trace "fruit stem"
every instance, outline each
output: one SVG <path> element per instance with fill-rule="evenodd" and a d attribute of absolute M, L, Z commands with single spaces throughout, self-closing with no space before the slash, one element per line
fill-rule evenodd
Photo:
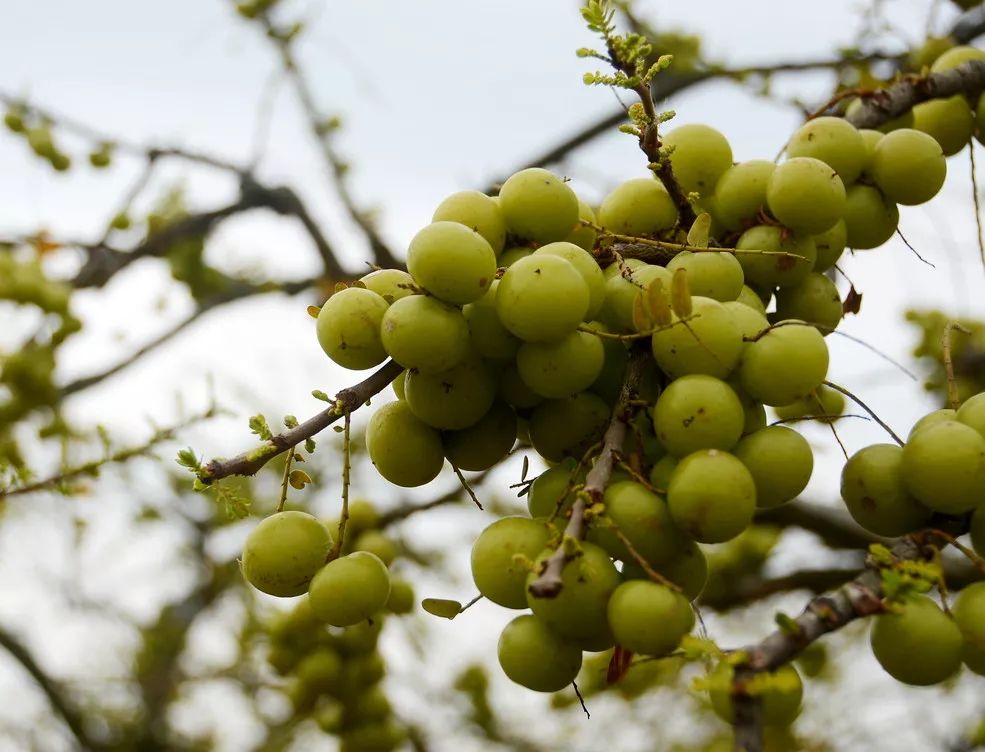
<path fill-rule="evenodd" d="M 296 445 L 289 448 L 285 463 L 281 487 L 281 492 L 280 497 L 276 511 L 279 513 L 283 511 L 287 499 L 288 489 L 291 467 L 295 454 L 294 450 Z"/>
<path fill-rule="evenodd" d="M 948 401 L 952 409 L 957 410 L 960 405 L 960 399 L 954 373 L 952 351 L 952 346 L 951 333 L 955 329 L 965 334 L 972 334 L 969 330 L 960 324 L 952 321 L 947 323 L 944 327 L 942 338 L 942 358 L 946 374 L 946 378 Z"/>
<path fill-rule="evenodd" d="M 558 547 L 543 563 L 538 577 L 529 586 L 530 593 L 537 598 L 554 598 L 561 592 L 563 567 L 578 555 L 576 546 L 565 545 L 567 541 L 581 541 L 586 533 L 584 514 L 589 502 L 593 505 L 602 503 L 604 490 L 610 479 L 615 462 L 615 456 L 621 449 L 627 433 L 629 417 L 633 410 L 631 404 L 635 399 L 645 363 L 650 357 L 649 348 L 635 350 L 630 360 L 619 396 L 613 410 L 612 417 L 604 436 L 601 449 L 586 477 L 585 486 L 572 505 L 570 516 Z"/>

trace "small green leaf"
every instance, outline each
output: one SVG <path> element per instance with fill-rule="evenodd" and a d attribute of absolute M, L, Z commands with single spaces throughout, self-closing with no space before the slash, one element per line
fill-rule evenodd
<path fill-rule="evenodd" d="M 200 469 L 200 463 L 193 450 L 189 447 L 178 452 L 176 460 L 179 465 L 190 470 L 196 471 Z"/>
<path fill-rule="evenodd" d="M 312 438 L 308 438 L 305 442 L 305 450 L 309 455 L 314 453 L 316 448 L 316 441 Z"/>
<path fill-rule="evenodd" d="M 314 398 L 324 402 L 332 402 L 331 398 L 324 392 L 320 390 L 313 390 L 311 393 Z"/>
<path fill-rule="evenodd" d="M 292 487 L 299 490 L 303 489 L 305 485 L 309 484 L 313 481 L 308 474 L 302 470 L 296 469 L 289 474 L 289 482 Z"/>
<path fill-rule="evenodd" d="M 283 421 L 285 426 L 290 429 L 296 427 L 299 423 L 298 419 L 293 415 L 286 415 Z"/>
<path fill-rule="evenodd" d="M 462 605 L 459 601 L 433 598 L 424 598 L 421 604 L 423 609 L 427 612 L 435 616 L 452 620 L 462 611 Z"/>
<path fill-rule="evenodd" d="M 251 417 L 249 421 L 249 426 L 252 432 L 257 435 L 263 440 L 269 440 L 273 437 L 264 415 L 258 414 Z"/>
<path fill-rule="evenodd" d="M 321 308 L 313 305 L 309 305 L 306 310 L 309 316 L 313 318 L 317 318 L 320 312 Z"/>
<path fill-rule="evenodd" d="M 688 245 L 697 248 L 707 248 L 709 243 L 711 223 L 712 219 L 710 214 L 706 212 L 702 212 L 695 220 L 688 233 L 687 240 Z"/>

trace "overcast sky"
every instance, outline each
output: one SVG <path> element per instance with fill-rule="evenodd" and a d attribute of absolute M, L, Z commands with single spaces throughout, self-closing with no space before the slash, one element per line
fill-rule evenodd
<path fill-rule="evenodd" d="M 443 195 L 478 186 L 619 105 L 610 91 L 583 87 L 580 75 L 591 67 L 573 55 L 576 48 L 594 43 L 569 0 L 422 0 L 414 3 L 368 0 L 362 2 L 284 3 L 311 21 L 300 48 L 322 109 L 345 119 L 339 146 L 353 164 L 352 186 L 362 205 L 379 207 L 383 231 L 399 250 L 425 222 Z M 0 42 L 0 88 L 128 139 L 159 145 L 180 144 L 245 163 L 255 154 L 257 113 L 271 100 L 274 112 L 262 143 L 261 175 L 269 182 L 287 182 L 299 189 L 351 268 L 365 260 L 365 248 L 340 213 L 331 186 L 268 42 L 220 0 L 173 0 L 169 2 L 45 0 L 6 2 Z M 307 415 L 320 407 L 309 395 L 314 387 L 332 393 L 356 378 L 329 364 L 319 349 L 303 301 L 268 297 L 211 314 L 163 350 L 69 405 L 78 419 L 108 424 L 122 437 L 142 435 L 144 413 L 166 421 L 178 392 L 201 404 L 206 374 L 213 373 L 223 402 L 243 412 Z M 905 360 L 914 340 L 901 315 L 909 305 L 942 307 L 956 314 L 985 314 L 985 278 L 975 246 L 967 152 L 951 159 L 945 191 L 929 206 L 902 210 L 901 229 L 936 269 L 923 265 L 897 241 L 845 261 L 845 270 L 865 296 L 861 316 L 847 319 L 842 328 Z M 861 3 L 850 0 L 775 2 L 771 0 L 693 0 L 637 4 L 661 29 L 680 28 L 700 32 L 709 58 L 736 64 L 819 58 L 856 41 Z M 101 230 L 139 166 L 125 159 L 102 174 L 85 167 L 57 176 L 31 156 L 23 142 L 4 134 L 0 139 L 0 233 L 46 228 L 60 236 L 88 239 Z M 101 291 L 78 294 L 74 304 L 93 326 L 68 344 L 61 374 L 65 380 L 97 370 L 191 310 L 156 263 L 138 263 Z M 737 159 L 772 158 L 799 121 L 796 110 L 755 98 L 733 84 L 711 84 L 667 103 L 679 113 L 675 123 L 706 122 L 728 135 Z M 251 270 L 277 278 L 295 278 L 317 271 L 317 260 L 305 236 L 289 221 L 258 212 L 223 225 L 210 247 L 210 259 L 231 271 Z M 902 374 L 857 345 L 831 336 L 832 379 L 851 387 L 902 433 L 933 404 Z M 645 174 L 642 158 L 632 138 L 614 133 L 569 159 L 562 171 L 592 201 L 621 179 Z M 152 198 L 169 182 L 183 180 L 194 208 L 219 207 L 236 194 L 229 177 L 172 163 L 147 197 Z M 839 454 L 828 432 L 810 429 L 819 457 L 811 498 L 836 499 Z M 208 455 L 229 454 L 250 444 L 244 419 L 197 435 L 196 449 Z M 893 19 L 911 41 L 925 28 L 929 2 L 894 0 Z M 826 97 L 826 75 L 778 79 L 778 89 L 818 102 Z M 850 452 L 884 438 L 878 428 L 858 420 L 841 431 Z M 944 7 L 936 18 L 942 26 L 954 15 Z M 70 148 L 82 164 L 86 152 Z"/>

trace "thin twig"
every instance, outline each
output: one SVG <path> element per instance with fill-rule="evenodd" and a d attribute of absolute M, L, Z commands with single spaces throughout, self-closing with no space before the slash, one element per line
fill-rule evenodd
<path fill-rule="evenodd" d="M 880 425 L 900 446 L 904 446 L 904 441 L 870 408 L 858 397 L 848 390 L 832 382 L 825 380 L 823 384 L 849 397 L 872 417 L 874 421 Z"/>
<path fill-rule="evenodd" d="M 135 458 L 148 455 L 154 447 L 175 437 L 178 432 L 192 425 L 212 418 L 219 414 L 219 409 L 213 405 L 206 410 L 190 417 L 170 427 L 156 430 L 147 442 L 141 445 L 120 450 L 99 459 L 65 469 L 49 477 L 19 486 L 7 488 L 0 488 L 0 499 L 8 498 L 62 487 L 70 481 L 83 476 L 93 476 L 103 465 L 123 463 Z"/>
<path fill-rule="evenodd" d="M 291 446 L 288 451 L 288 455 L 285 462 L 281 486 L 281 492 L 279 501 L 276 510 L 278 513 L 282 512 L 286 503 L 290 478 L 290 474 L 291 466 L 293 462 L 295 446 Z"/>
<path fill-rule="evenodd" d="M 330 561 L 338 558 L 341 554 L 344 544 L 346 529 L 349 517 L 349 502 L 351 459 L 351 441 L 350 437 L 351 421 L 351 414 L 347 411 L 344 415 L 343 440 L 342 496 L 342 504 L 337 531 L 337 538 L 329 557 Z"/>
<path fill-rule="evenodd" d="M 603 439 L 602 447 L 586 477 L 585 486 L 573 503 L 569 519 L 557 549 L 543 562 L 538 576 L 527 588 L 535 598 L 552 598 L 557 596 L 563 587 L 562 576 L 564 566 L 577 555 L 572 549 L 585 535 L 584 514 L 587 506 L 586 499 L 593 504 L 601 503 L 605 488 L 611 476 L 615 455 L 621 448 L 627 432 L 627 404 L 635 398 L 647 352 L 640 350 L 631 356 L 619 397 L 613 410 L 612 417 Z"/>
<path fill-rule="evenodd" d="M 326 409 L 293 428 L 276 435 L 259 446 L 230 459 L 214 459 L 202 467 L 197 473 L 198 480 L 207 485 L 231 475 L 253 475 L 268 462 L 291 447 L 311 438 L 346 415 L 355 411 L 387 386 L 404 370 L 402 366 L 391 360 L 361 382 L 338 392 L 331 407 Z"/>
<path fill-rule="evenodd" d="M 976 238 L 979 249 L 981 263 L 985 269 L 985 236 L 983 236 L 983 225 L 976 169 L 975 152 L 975 139 L 973 138 L 969 141 L 968 153 L 969 153 L 971 177 L 973 201 L 974 205 L 976 225 Z"/>
<path fill-rule="evenodd" d="M 471 499 L 480 511 L 484 509 L 473 489 L 471 487 L 461 471 L 454 462 L 450 462 L 451 465 L 462 487 L 468 494 Z"/>
<path fill-rule="evenodd" d="M 960 405 L 960 399 L 954 373 L 952 351 L 951 333 L 955 329 L 967 335 L 972 333 L 958 322 L 951 321 L 944 325 L 942 340 L 942 359 L 945 370 L 948 401 L 952 409 L 957 410 Z"/>

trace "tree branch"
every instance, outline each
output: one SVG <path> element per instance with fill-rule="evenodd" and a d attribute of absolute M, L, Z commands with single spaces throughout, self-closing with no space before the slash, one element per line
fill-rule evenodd
<path fill-rule="evenodd" d="M 757 511 L 756 521 L 760 523 L 773 524 L 783 527 L 793 526 L 802 528 L 820 537 L 829 548 L 863 550 L 875 542 L 886 542 L 890 540 L 873 535 L 853 521 L 848 514 L 826 509 L 800 501 L 796 501 L 771 509 Z"/>
<path fill-rule="evenodd" d="M 881 89 L 862 99 L 862 106 L 846 120 L 859 128 L 874 128 L 906 113 L 915 105 L 931 99 L 944 98 L 960 94 L 979 95 L 985 87 L 985 60 L 971 60 L 951 69 L 930 74 L 925 77 L 909 76 L 885 89 Z"/>
<path fill-rule="evenodd" d="M 180 430 L 216 416 L 220 412 L 216 406 L 212 405 L 207 410 L 189 417 L 170 427 L 156 430 L 144 444 L 119 450 L 99 459 L 64 469 L 51 476 L 17 486 L 0 488 L 0 500 L 63 486 L 70 481 L 83 476 L 94 476 L 102 466 L 109 464 L 119 464 L 141 456 L 147 456 L 158 444 L 173 439 Z"/>
<path fill-rule="evenodd" d="M 405 368 L 390 360 L 364 380 L 337 393 L 333 405 L 293 428 L 276 435 L 260 446 L 229 459 L 213 459 L 196 472 L 199 481 L 207 485 L 226 477 L 234 475 L 251 476 L 273 458 L 312 437 L 347 414 L 351 414 L 391 383 Z"/>
<path fill-rule="evenodd" d="M 655 103 L 695 86 L 716 80 L 728 79 L 739 81 L 752 75 L 769 75 L 777 73 L 791 73 L 846 68 L 863 62 L 892 59 L 899 57 L 882 53 L 854 57 L 785 62 L 771 65 L 759 65 L 731 68 L 717 65 L 704 70 L 676 72 L 671 68 L 661 73 L 652 83 L 650 97 Z M 625 111 L 618 110 L 580 129 L 559 143 L 546 149 L 515 168 L 509 174 L 531 167 L 546 167 L 564 160 L 570 153 L 590 143 L 600 136 L 613 132 L 616 127 L 627 120 Z M 486 193 L 494 193 L 506 178 L 501 177 L 483 188 Z"/>
<path fill-rule="evenodd" d="M 103 745 L 90 737 L 85 726 L 83 714 L 77 711 L 60 686 L 40 667 L 27 647 L 18 638 L 0 626 L 0 646 L 10 654 L 26 671 L 45 695 L 50 706 L 62 720 L 83 750 L 95 750 L 102 749 Z"/>
<path fill-rule="evenodd" d="M 186 216 L 150 235 L 136 247 L 126 251 L 113 248 L 104 243 L 82 246 L 89 254 L 88 259 L 72 281 L 75 288 L 102 287 L 118 272 L 133 262 L 146 257 L 161 257 L 167 254 L 176 242 L 190 238 L 203 237 L 210 233 L 219 222 L 234 215 L 258 208 L 267 208 L 279 214 L 298 218 L 311 236 L 328 275 L 335 278 L 350 276 L 340 265 L 330 245 L 310 216 L 295 192 L 286 186 L 276 187 L 264 186 L 247 177 L 242 180 L 240 197 L 234 202 L 218 209 Z"/>
<path fill-rule="evenodd" d="M 292 46 L 296 34 L 276 28 L 266 12 L 256 18 L 265 30 L 267 38 L 274 44 L 285 72 L 293 87 L 324 160 L 331 173 L 335 190 L 348 215 L 366 237 L 377 265 L 389 268 L 400 268 L 402 265 L 365 212 L 359 209 L 354 198 L 350 192 L 345 178 L 349 167 L 336 151 L 330 139 L 335 128 L 329 124 L 328 118 L 320 112 L 308 81 L 295 56 Z"/>
<path fill-rule="evenodd" d="M 552 598 L 557 596 L 562 588 L 562 575 L 564 566 L 576 556 L 570 549 L 573 542 L 580 541 L 585 535 L 584 512 L 589 504 L 593 505 L 601 502 L 614 465 L 614 455 L 621 450 L 627 433 L 627 422 L 642 374 L 643 365 L 650 353 L 639 348 L 631 357 L 619 396 L 614 407 L 611 420 L 603 438 L 602 447 L 587 475 L 583 491 L 579 493 L 571 508 L 569 520 L 563 533 L 561 542 L 553 553 L 543 564 L 538 577 L 528 587 L 532 596 L 540 598 Z"/>
<path fill-rule="evenodd" d="M 311 288 L 319 282 L 318 278 L 308 278 L 275 285 L 257 285 L 240 283 L 228 291 L 201 301 L 197 308 L 188 316 L 173 327 L 147 343 L 114 365 L 100 372 L 70 382 L 61 388 L 60 395 L 62 399 L 89 388 L 115 375 L 172 339 L 207 313 L 220 306 L 256 295 L 277 292 L 292 296 Z"/>
<path fill-rule="evenodd" d="M 735 749 L 739 752 L 759 752 L 763 749 L 759 698 L 747 691 L 748 684 L 757 673 L 774 671 L 794 658 L 808 646 L 826 634 L 840 629 L 855 620 L 877 614 L 884 610 L 882 584 L 882 570 L 869 556 L 864 572 L 833 592 L 814 597 L 793 623 L 772 633 L 759 642 L 742 649 L 743 661 L 735 666 L 732 690 L 734 715 Z M 928 558 L 924 547 L 934 545 L 936 539 L 929 533 L 921 533 L 899 539 L 890 550 L 896 562 L 916 561 Z"/>

